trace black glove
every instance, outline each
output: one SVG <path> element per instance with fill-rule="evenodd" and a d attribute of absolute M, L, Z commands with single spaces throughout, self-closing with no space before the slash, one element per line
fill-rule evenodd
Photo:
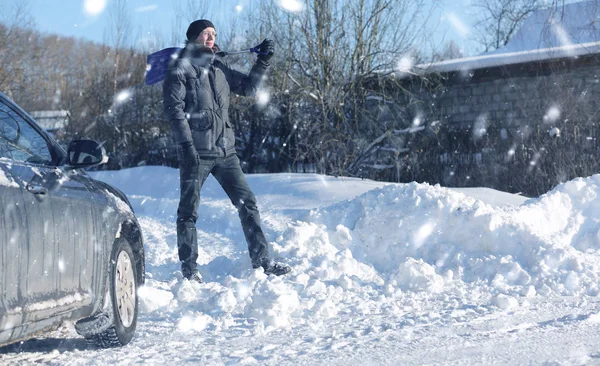
<path fill-rule="evenodd" d="M 178 152 L 179 158 L 179 162 L 180 166 L 193 167 L 198 166 L 199 157 L 197 152 L 194 146 L 193 142 L 189 141 L 180 144 L 180 147 Z"/>
<path fill-rule="evenodd" d="M 260 60 L 268 62 L 267 61 L 273 56 L 274 52 L 274 47 L 275 45 L 273 40 L 268 39 L 264 39 L 262 43 L 257 46 L 259 51 L 258 58 Z"/>

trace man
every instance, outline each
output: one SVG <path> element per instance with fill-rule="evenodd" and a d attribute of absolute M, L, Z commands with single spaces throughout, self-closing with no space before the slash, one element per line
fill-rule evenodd
<path fill-rule="evenodd" d="M 230 91 L 245 96 L 254 95 L 270 65 L 269 61 L 274 51 L 274 42 L 266 38 L 259 46 L 259 55 L 249 74 L 244 74 L 229 67 L 216 53 L 219 49 L 215 42 L 217 35 L 214 25 L 209 20 L 201 19 L 191 23 L 186 33 L 188 42 L 175 61 L 169 66 L 163 87 L 165 113 L 170 122 L 175 139 L 179 146 L 178 152 L 181 194 L 177 215 L 177 235 L 178 253 L 182 266 L 182 273 L 185 278 L 201 283 L 202 279 L 198 272 L 196 262 L 198 251 L 196 228 L 197 212 L 201 188 L 210 173 L 214 176 L 237 208 L 247 243 L 253 268 L 262 267 L 266 274 L 282 275 L 292 271 L 290 267 L 269 260 L 268 244 L 260 224 L 260 218 L 255 196 L 248 185 L 235 150 L 235 137 L 228 113 Z"/>

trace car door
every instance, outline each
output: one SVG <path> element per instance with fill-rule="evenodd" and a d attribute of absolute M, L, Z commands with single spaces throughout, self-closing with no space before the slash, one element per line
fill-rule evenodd
<path fill-rule="evenodd" d="M 22 294 L 21 275 L 20 269 L 27 263 L 28 251 L 29 247 L 21 244 L 28 241 L 29 232 L 27 222 L 33 220 L 38 220 L 34 211 L 26 212 L 27 205 L 21 187 L 10 174 L 7 167 L 10 166 L 10 161 L 5 156 L 5 142 L 0 135 L 0 206 L 3 210 L 0 219 L 0 344 L 22 325 L 24 318 L 22 308 L 29 303 L 27 298 L 28 294 Z M 46 286 L 45 290 L 51 289 L 52 283 L 49 279 L 42 278 L 40 281 L 42 286 Z M 32 245 L 41 245 L 33 242 Z"/>
<path fill-rule="evenodd" d="M 17 243 L 20 254 L 18 273 L 18 288 L 20 303 L 26 316 L 23 322 L 33 322 L 91 304 L 91 272 L 88 267 L 88 260 L 93 254 L 92 204 L 90 200 L 89 191 L 80 173 L 66 171 L 54 165 L 51 150 L 56 151 L 52 141 L 17 108 L 6 103 L 0 105 L 0 123 L 2 127 L 5 155 L 10 164 L 5 165 L 6 173 L 18 187 L 21 202 L 14 205 L 24 205 L 24 209 L 15 212 L 25 217 L 19 221 L 19 230 L 28 234 L 19 234 Z"/>
<path fill-rule="evenodd" d="M 0 104 L 0 176 L 1 184 L 0 202 L 3 212 L 0 222 L 1 258 L 0 281 L 4 295 L 1 303 L 3 316 L 2 321 L 4 329 L 18 326 L 29 321 L 28 310 L 38 303 L 50 300 L 57 288 L 57 270 L 45 257 L 53 244 L 51 239 L 53 223 L 45 218 L 41 206 L 32 200 L 33 196 L 28 192 L 24 179 L 24 170 L 21 166 L 28 155 L 18 143 L 19 127 L 16 121 L 11 118 L 5 105 Z M 50 160 L 50 153 L 40 151 L 40 158 Z"/>

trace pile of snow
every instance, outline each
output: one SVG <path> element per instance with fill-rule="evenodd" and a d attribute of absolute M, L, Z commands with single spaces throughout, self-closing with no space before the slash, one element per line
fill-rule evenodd
<path fill-rule="evenodd" d="M 140 220 L 145 237 L 148 283 L 139 293 L 146 316 L 171 318 L 182 332 L 218 331 L 240 326 L 260 332 L 306 324 L 316 325 L 340 314 L 386 314 L 397 317 L 409 310 L 413 311 L 430 302 L 466 303 L 500 311 L 517 307 L 532 298 L 559 295 L 598 295 L 599 289 L 600 201 L 596 199 L 600 189 L 600 175 L 573 180 L 536 199 L 530 199 L 519 205 L 498 206 L 471 197 L 456 190 L 425 184 L 390 184 L 354 179 L 295 174 L 249 175 L 247 179 L 257 194 L 265 230 L 272 244 L 272 255 L 293 268 L 293 273 L 283 277 L 266 276 L 261 270 L 252 270 L 237 213 L 214 179 L 210 177 L 203 191 L 197 226 L 200 245 L 199 269 L 206 282 L 199 285 L 182 279 L 179 271 L 174 220 L 178 201 L 178 170 L 162 167 L 145 167 L 113 172 L 95 172 L 94 177 L 116 185 L 128 195 Z M 486 189 L 490 203 L 514 196 Z M 477 196 L 478 190 L 461 190 Z"/>

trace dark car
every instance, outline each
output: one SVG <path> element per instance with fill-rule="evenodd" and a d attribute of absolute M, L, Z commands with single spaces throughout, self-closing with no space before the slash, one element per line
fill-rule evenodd
<path fill-rule="evenodd" d="M 142 234 L 137 220 L 125 195 L 110 185 L 92 179 L 82 168 L 99 165 L 107 161 L 106 152 L 100 144 L 92 140 L 71 141 L 67 152 L 26 113 L 6 96 L 0 92 L 0 226 L 0 346 L 28 338 L 56 327 L 66 320 L 76 321 L 75 328 L 79 334 L 103 347 L 121 346 L 128 343 L 134 335 L 138 312 L 137 288 L 144 283 L 145 266 Z"/>

